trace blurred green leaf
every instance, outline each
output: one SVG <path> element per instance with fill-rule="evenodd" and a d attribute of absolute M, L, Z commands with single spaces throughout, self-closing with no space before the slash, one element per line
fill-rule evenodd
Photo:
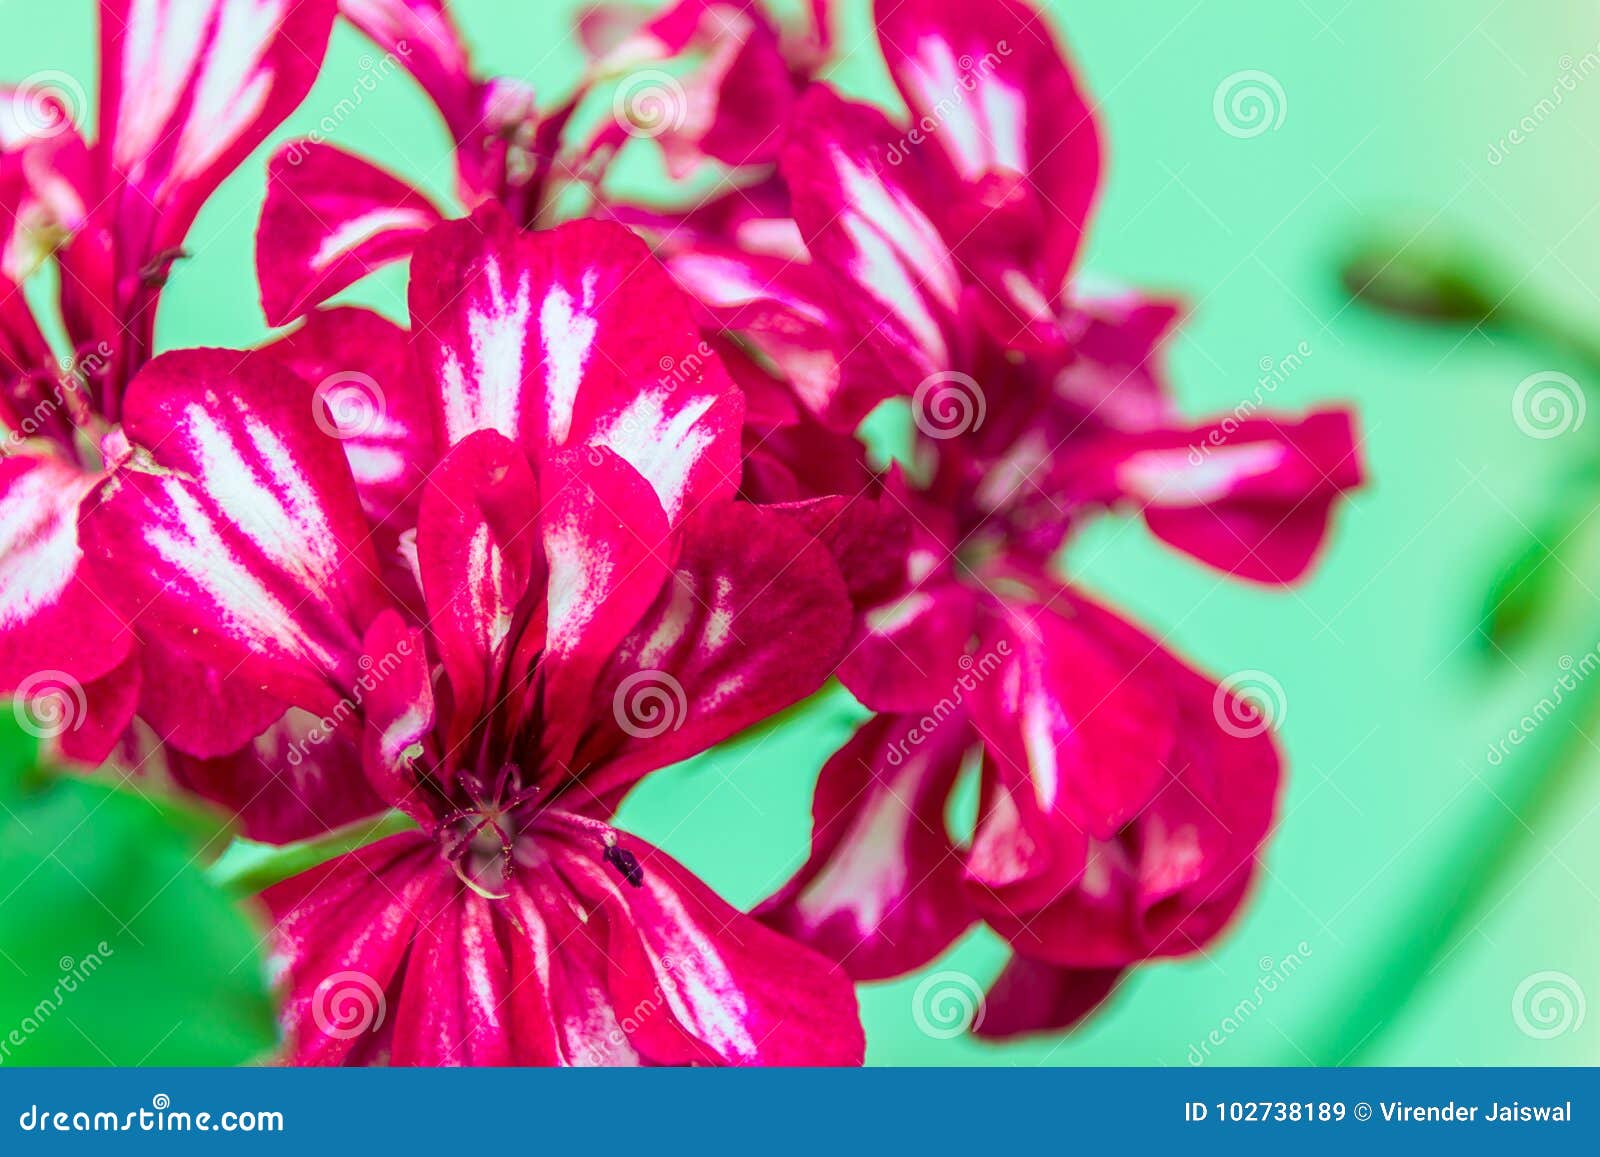
<path fill-rule="evenodd" d="M 1502 657 L 1522 649 L 1532 637 L 1559 623 L 1576 617 L 1581 623 L 1592 617 L 1595 600 L 1593 560 L 1600 557 L 1600 477 L 1588 470 L 1559 488 L 1559 505 L 1540 516 L 1489 587 L 1480 617 L 1478 637 L 1487 658 Z"/>
<path fill-rule="evenodd" d="M 0 773 L 0 1008 L 0 1065 L 86 1065 L 235 1064 L 258 1058 L 272 1048 L 276 1029 L 262 961 L 263 928 L 208 881 L 203 867 L 226 844 L 226 833 L 207 816 L 98 780 L 49 775 L 29 791 L 29 777 Z M 0 767 L 13 759 L 13 744 L 0 742 Z"/>
<path fill-rule="evenodd" d="M 1505 295 L 1496 288 L 1502 281 L 1488 257 L 1459 239 L 1401 232 L 1369 236 L 1358 243 L 1341 268 L 1341 280 L 1351 296 L 1372 307 L 1388 312 L 1420 319 L 1475 324 L 1499 321 L 1506 306 Z"/>

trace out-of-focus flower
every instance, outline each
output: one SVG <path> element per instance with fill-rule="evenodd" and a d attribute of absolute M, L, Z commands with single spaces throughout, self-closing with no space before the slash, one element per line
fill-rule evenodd
<path fill-rule="evenodd" d="M 1182 420 L 1160 382 L 1160 346 L 1179 312 L 1173 304 L 1129 294 L 1091 296 L 1075 290 L 1071 273 L 1096 189 L 1101 155 L 1091 110 L 1041 20 L 1022 3 L 908 0 L 878 5 L 878 34 L 889 69 L 914 118 L 907 128 L 818 84 L 802 100 L 781 164 L 794 220 L 846 340 L 839 359 L 843 381 L 855 359 L 896 370 L 884 394 L 910 392 L 915 435 L 907 472 L 887 489 L 914 526 L 900 589 L 868 610 L 840 678 L 876 716 L 827 764 L 818 787 L 811 861 L 763 910 L 772 925 L 821 948 L 863 979 L 894 975 L 927 963 L 977 919 L 1005 936 L 1015 956 L 989 995 L 981 1033 L 997 1035 L 1069 1026 L 1099 1004 L 1125 970 L 1148 958 L 1190 953 L 1216 935 L 1241 902 L 1273 813 L 1281 765 L 1268 729 L 1236 725 L 1252 709 L 1083 593 L 1050 577 L 1047 563 L 1080 522 L 1106 510 L 1137 511 L 1160 538 L 1229 574 L 1271 584 L 1298 580 L 1312 563 L 1337 498 L 1361 480 L 1351 419 L 1335 410 L 1290 420 L 1253 412 L 1195 426 Z M 945 815 L 959 782 L 975 769 L 980 781 L 978 818 L 970 835 L 952 835 Z"/>

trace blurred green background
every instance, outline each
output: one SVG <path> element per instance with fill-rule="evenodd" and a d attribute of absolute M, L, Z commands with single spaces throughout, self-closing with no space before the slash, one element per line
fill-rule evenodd
<path fill-rule="evenodd" d="M 1412 328 L 1347 304 L 1335 273 L 1353 238 L 1374 230 L 1478 239 L 1498 257 L 1507 278 L 1581 328 L 1600 321 L 1600 216 L 1591 172 L 1600 158 L 1600 72 L 1585 76 L 1496 164 L 1489 153 L 1600 41 L 1600 9 L 1574 0 L 1515 6 L 1487 0 L 1423 6 L 1364 0 L 1338 5 L 1155 0 L 1136 5 L 1049 5 L 1102 113 L 1111 166 L 1086 265 L 1094 275 L 1185 294 L 1195 311 L 1173 349 L 1174 380 L 1192 414 L 1227 411 L 1253 394 L 1263 365 L 1300 351 L 1304 361 L 1272 396 L 1278 409 L 1343 399 L 1359 406 L 1373 483 L 1343 510 L 1326 562 L 1307 586 L 1281 593 L 1225 583 L 1155 544 L 1136 523 L 1103 523 L 1068 553 L 1070 572 L 1217 675 L 1258 668 L 1283 685 L 1290 774 L 1280 827 L 1246 917 L 1204 958 L 1146 968 L 1099 1018 L 1072 1036 L 999 1046 L 930 1037 L 916 1027 L 917 976 L 862 989 L 871 1063 L 1186 1065 L 1212 1030 L 1211 1064 L 1305 1063 L 1348 1003 L 1416 922 L 1451 901 L 1473 865 L 1497 850 L 1496 824 L 1518 837 L 1494 891 L 1362 1061 L 1401 1064 L 1600 1062 L 1600 1016 L 1547 1039 L 1521 1030 L 1512 1003 L 1526 978 L 1553 970 L 1600 998 L 1600 754 L 1581 732 L 1590 722 L 1572 703 L 1541 726 L 1538 743 L 1494 766 L 1487 751 L 1600 637 L 1600 569 L 1578 554 L 1552 629 L 1492 662 L 1475 636 L 1484 594 L 1498 568 L 1556 499 L 1583 501 L 1570 479 L 1596 453 L 1600 414 L 1561 438 L 1532 439 L 1512 419 L 1511 394 L 1528 374 L 1559 369 L 1584 381 L 1593 368 L 1531 343 L 1452 328 Z M 842 695 L 791 727 L 657 776 L 625 808 L 624 823 L 666 847 L 737 903 L 753 904 L 781 882 L 805 854 L 811 778 L 856 718 Z M 186 943 L 184 1007 L 122 1005 L 127 1040 L 106 1057 L 57 1020 L 6 1063 L 116 1062 L 240 1059 L 260 1047 L 259 1009 L 247 996 L 207 988 L 219 952 L 257 969 L 248 929 L 207 932 L 198 904 L 131 900 L 115 917 L 148 944 Z M 253 282 L 253 233 L 264 177 L 264 149 L 207 206 L 162 303 L 161 344 L 250 344 L 265 333 Z M 574 3 L 521 5 L 465 0 L 456 6 L 482 70 L 527 78 L 541 94 L 559 95 L 577 75 L 578 51 L 565 39 Z M 394 76 L 329 138 L 449 196 L 447 139 L 409 79 Z M 0 2 L 0 78 L 62 68 L 92 88 L 94 24 L 90 0 L 60 0 L 43 8 Z M 0 976 L 6 973 L 33 934 L 93 944 L 108 919 L 64 875 L 55 919 L 0 893 Z M 1247 140 L 1223 132 L 1212 112 L 1218 85 L 1243 69 L 1269 72 L 1284 93 L 1283 123 Z M 352 89 L 370 48 L 342 27 L 316 91 L 279 138 L 303 133 Z M 830 78 L 848 91 L 881 99 L 888 91 L 862 2 L 843 4 L 845 58 Z M 1549 749 L 1588 750 L 1560 798 L 1531 832 L 1507 810 Z M 138 839 L 79 840 L 77 874 L 135 872 Z M 988 981 L 1004 959 L 998 940 L 975 931 L 936 966 Z M 1261 970 L 1294 952 L 1302 965 L 1230 1032 L 1223 1023 L 1254 993 Z M 357 298 L 403 314 L 402 277 L 362 287 Z M 33 812 L 4 799 L 7 843 Z M 12 977 L 4 1014 L 38 998 Z"/>

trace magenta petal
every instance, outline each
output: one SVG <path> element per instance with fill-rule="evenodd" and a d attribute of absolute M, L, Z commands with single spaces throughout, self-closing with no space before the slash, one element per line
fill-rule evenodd
<path fill-rule="evenodd" d="M 1289 583 L 1305 574 L 1324 540 L 1334 502 L 1363 481 L 1360 454 L 1351 416 L 1345 411 L 1318 411 L 1296 421 L 1271 418 L 1234 419 L 1189 429 L 1163 429 L 1140 435 L 1111 436 L 1095 441 L 1064 471 L 1083 480 L 1073 484 L 1084 496 L 1137 503 L 1153 533 L 1206 563 L 1239 576 L 1266 583 Z"/>
<path fill-rule="evenodd" d="M 96 679 L 115 668 L 127 656 L 134 637 L 120 617 L 84 580 L 77 522 L 79 503 L 98 479 L 59 459 L 19 455 L 0 459 L 0 692 L 24 689 L 41 675 L 62 675 L 81 683 Z"/>
<path fill-rule="evenodd" d="M 349 718 L 317 717 L 293 708 L 239 750 L 200 759 L 169 749 L 169 766 L 175 781 L 186 789 L 221 806 L 237 818 L 240 833 L 250 840 L 279 844 L 315 837 L 329 830 L 378 813 L 384 806 L 363 775 L 358 726 Z"/>
<path fill-rule="evenodd" d="M 1092 110 L 1074 80 L 1048 26 L 1024 0 L 992 0 L 981 5 L 955 0 L 880 0 L 875 6 L 880 45 L 891 73 L 918 124 L 927 126 L 965 195 L 958 195 L 951 236 L 964 239 L 962 254 L 992 298 L 991 332 L 1008 344 L 1049 329 L 1056 301 L 1085 231 L 1100 174 L 1100 149 Z"/>
<path fill-rule="evenodd" d="M 1027 778 L 1042 808 L 1071 831 L 1109 839 L 1145 806 L 1160 783 L 1175 740 L 1174 710 L 1157 670 L 1140 656 L 1118 652 L 1079 622 L 1070 608 L 1016 601 L 1002 606 L 1003 619 L 979 643 L 983 655 L 993 654 L 1002 665 L 980 683 L 971 701 L 974 720 L 996 760 Z"/>
<path fill-rule="evenodd" d="M 141 653 L 144 675 L 139 714 L 166 746 L 190 756 L 206 759 L 237 753 L 283 715 L 286 705 L 267 696 L 237 668 L 225 669 L 198 663 L 178 651 L 162 647 L 144 647 Z M 206 704 L 206 710 L 196 710 L 196 704 Z"/>
<path fill-rule="evenodd" d="M 840 667 L 840 680 L 869 710 L 915 712 L 962 695 L 960 683 L 977 661 L 969 652 L 975 624 L 975 595 L 967 585 L 949 578 L 935 578 L 901 595 L 879 604 L 864 615 L 861 632 Z"/>
<path fill-rule="evenodd" d="M 431 817 L 428 801 L 416 793 L 411 764 L 433 731 L 437 718 L 432 675 L 421 632 L 407 626 L 395 611 L 384 611 L 375 619 L 365 638 L 356 691 L 364 717 L 361 761 L 369 781 L 385 802 L 403 810 L 425 824 Z"/>
<path fill-rule="evenodd" d="M 1065 1031 L 1074 1027 L 1111 997 L 1126 970 L 1117 968 L 1083 969 L 1058 966 L 1013 955 L 986 995 L 983 1016 L 972 1025 L 973 1033 L 981 1038 L 1001 1039 L 1032 1032 Z"/>
<path fill-rule="evenodd" d="M 431 628 L 449 680 L 455 719 L 475 722 L 500 683 L 518 609 L 529 589 L 543 587 L 543 559 L 539 547 L 539 496 L 534 477 L 521 450 L 494 431 L 479 431 L 452 447 L 428 479 L 423 494 L 417 532 L 417 557 Z"/>
<path fill-rule="evenodd" d="M 339 0 L 339 11 L 385 52 L 391 54 L 409 71 L 437 107 L 457 140 L 475 123 L 477 86 L 472 76 L 467 48 L 443 0 Z"/>
<path fill-rule="evenodd" d="M 221 182 L 303 99 L 318 74 L 336 13 L 335 0 L 259 0 L 245 5 L 226 0 L 108 0 L 100 6 L 102 81 L 99 127 L 113 170 L 126 187 L 118 211 L 118 226 L 139 263 L 179 244 L 200 207 Z"/>
<path fill-rule="evenodd" d="M 340 307 L 312 311 L 301 325 L 266 348 L 304 381 L 317 384 L 314 392 L 326 407 L 327 429 L 342 445 L 368 519 L 385 530 L 381 547 L 392 552 L 397 535 L 415 526 L 423 479 L 436 462 L 430 396 L 416 374 L 407 332 L 377 313 L 358 308 Z"/>
<path fill-rule="evenodd" d="M 810 536 L 803 519 L 781 509 L 730 503 L 703 513 L 687 527 L 677 572 L 636 627 L 617 648 L 583 716 L 591 729 L 578 750 L 575 766 L 596 768 L 585 776 L 587 789 L 607 800 L 647 772 L 692 756 L 812 694 L 835 671 L 853 618 L 848 592 L 827 547 Z"/>
<path fill-rule="evenodd" d="M 928 723 L 913 716 L 880 715 L 870 720 L 824 766 L 815 791 L 811 856 L 802 870 L 756 913 L 766 924 L 838 961 L 857 980 L 884 979 L 916 968 L 939 956 L 971 923 L 975 914 L 962 890 L 962 864 L 945 821 L 946 804 L 975 737 L 963 717 Z"/>
<path fill-rule="evenodd" d="M 431 201 L 407 184 L 357 156 L 325 144 L 295 141 L 279 150 L 269 163 L 267 192 L 257 236 L 256 259 L 264 311 L 269 325 L 284 325 L 377 268 L 409 255 L 419 237 L 443 218 Z"/>
<path fill-rule="evenodd" d="M 637 1016 L 623 1022 L 629 1038 L 642 1053 L 662 1063 L 705 1063 L 739 1065 L 859 1065 L 865 1048 L 851 983 L 840 968 L 737 911 L 666 854 L 630 836 L 621 839 L 643 870 L 639 886 L 631 887 L 592 851 L 593 838 L 587 827 L 573 827 L 560 865 L 582 902 L 607 914 L 607 983 L 618 1009 L 664 1005 L 663 1014 Z M 572 824 L 558 813 L 547 822 L 551 829 Z"/>
<path fill-rule="evenodd" d="M 121 664 L 106 674 L 76 689 L 80 703 L 63 702 L 62 707 L 68 714 L 63 719 L 71 724 L 54 736 L 54 742 L 62 757 L 89 767 L 96 767 L 103 763 L 127 733 L 139 701 L 143 672 L 137 654 L 130 654 Z M 56 731 L 51 728 L 46 731 L 47 737 Z M 70 696 L 75 689 L 65 688 Z"/>
<path fill-rule="evenodd" d="M 1162 767 L 1160 787 L 1134 820 L 1113 839 L 1092 840 L 1079 887 L 1065 889 L 1036 911 L 988 911 L 990 922 L 1023 956 L 1080 968 L 1118 968 L 1155 956 L 1184 955 L 1202 947 L 1219 933 L 1238 908 L 1251 880 L 1257 853 L 1271 825 L 1281 774 L 1280 763 L 1268 726 L 1241 727 L 1237 721 L 1256 718 L 1236 703 L 1223 703 L 1231 694 L 1188 668 L 1135 628 L 1076 596 L 1066 596 L 1076 615 L 1109 651 L 1150 671 L 1165 687 L 1165 697 L 1178 709 L 1177 743 Z"/>
<path fill-rule="evenodd" d="M 578 221 L 533 234 L 521 234 L 500 212 L 485 210 L 471 218 L 437 227 L 419 245 L 412 269 L 411 310 L 422 366 L 438 390 L 440 427 L 450 443 L 477 429 L 493 429 L 523 445 L 534 460 L 561 446 L 601 445 L 615 451 L 650 482 L 674 525 L 702 502 L 731 494 L 738 488 L 742 400 L 693 322 L 688 301 L 639 239 L 613 222 Z"/>
<path fill-rule="evenodd" d="M 883 397 L 910 392 L 920 379 L 949 367 L 963 285 L 960 270 L 938 224 L 946 197 L 916 151 L 908 150 L 904 137 L 875 108 L 843 100 L 823 85 L 814 85 L 803 100 L 781 166 L 791 188 L 794 216 L 814 259 L 839 285 L 830 302 L 849 327 L 851 343 L 866 342 L 886 366 L 902 369 L 883 385 Z"/>
<path fill-rule="evenodd" d="M 311 388 L 263 355 L 217 350 L 172 352 L 148 364 L 126 398 L 125 429 L 134 444 L 151 448 L 153 462 L 138 454 L 111 474 L 86 504 L 80 522 L 86 553 L 119 577 L 114 593 L 149 644 L 166 646 L 227 672 L 237 667 L 269 697 L 323 711 L 353 679 L 362 630 L 385 601 L 368 538 L 369 532 L 340 443 L 319 429 L 320 410 Z"/>
<path fill-rule="evenodd" d="M 276 957 L 285 969 L 287 993 L 282 1013 L 286 1061 L 300 1066 L 376 1063 L 386 1059 L 394 1033 L 396 982 L 417 926 L 432 918 L 460 886 L 438 855 L 434 842 L 420 833 L 400 834 L 308 871 L 266 891 L 262 896 L 275 918 Z"/>
<path fill-rule="evenodd" d="M 442 1065 L 499 1066 L 514 1064 L 510 964 L 497 936 L 494 902 L 463 888 L 431 918 L 418 924 L 410 950 L 396 1012 L 391 1063 L 397 1065 Z"/>
<path fill-rule="evenodd" d="M 541 528 L 548 578 L 545 602 L 546 625 L 542 660 L 545 756 L 559 763 L 570 757 L 589 718 L 591 696 L 600 673 L 670 580 L 678 546 L 649 485 L 630 465 L 602 446 L 552 455 L 545 467 L 541 486 L 546 499 Z"/>

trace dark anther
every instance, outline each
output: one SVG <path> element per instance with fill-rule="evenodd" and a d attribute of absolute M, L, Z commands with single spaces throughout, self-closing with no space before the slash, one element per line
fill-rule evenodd
<path fill-rule="evenodd" d="M 616 845 L 610 845 L 605 848 L 604 857 L 630 885 L 636 888 L 643 886 L 644 876 L 643 869 L 635 855 L 631 852 Z"/>

